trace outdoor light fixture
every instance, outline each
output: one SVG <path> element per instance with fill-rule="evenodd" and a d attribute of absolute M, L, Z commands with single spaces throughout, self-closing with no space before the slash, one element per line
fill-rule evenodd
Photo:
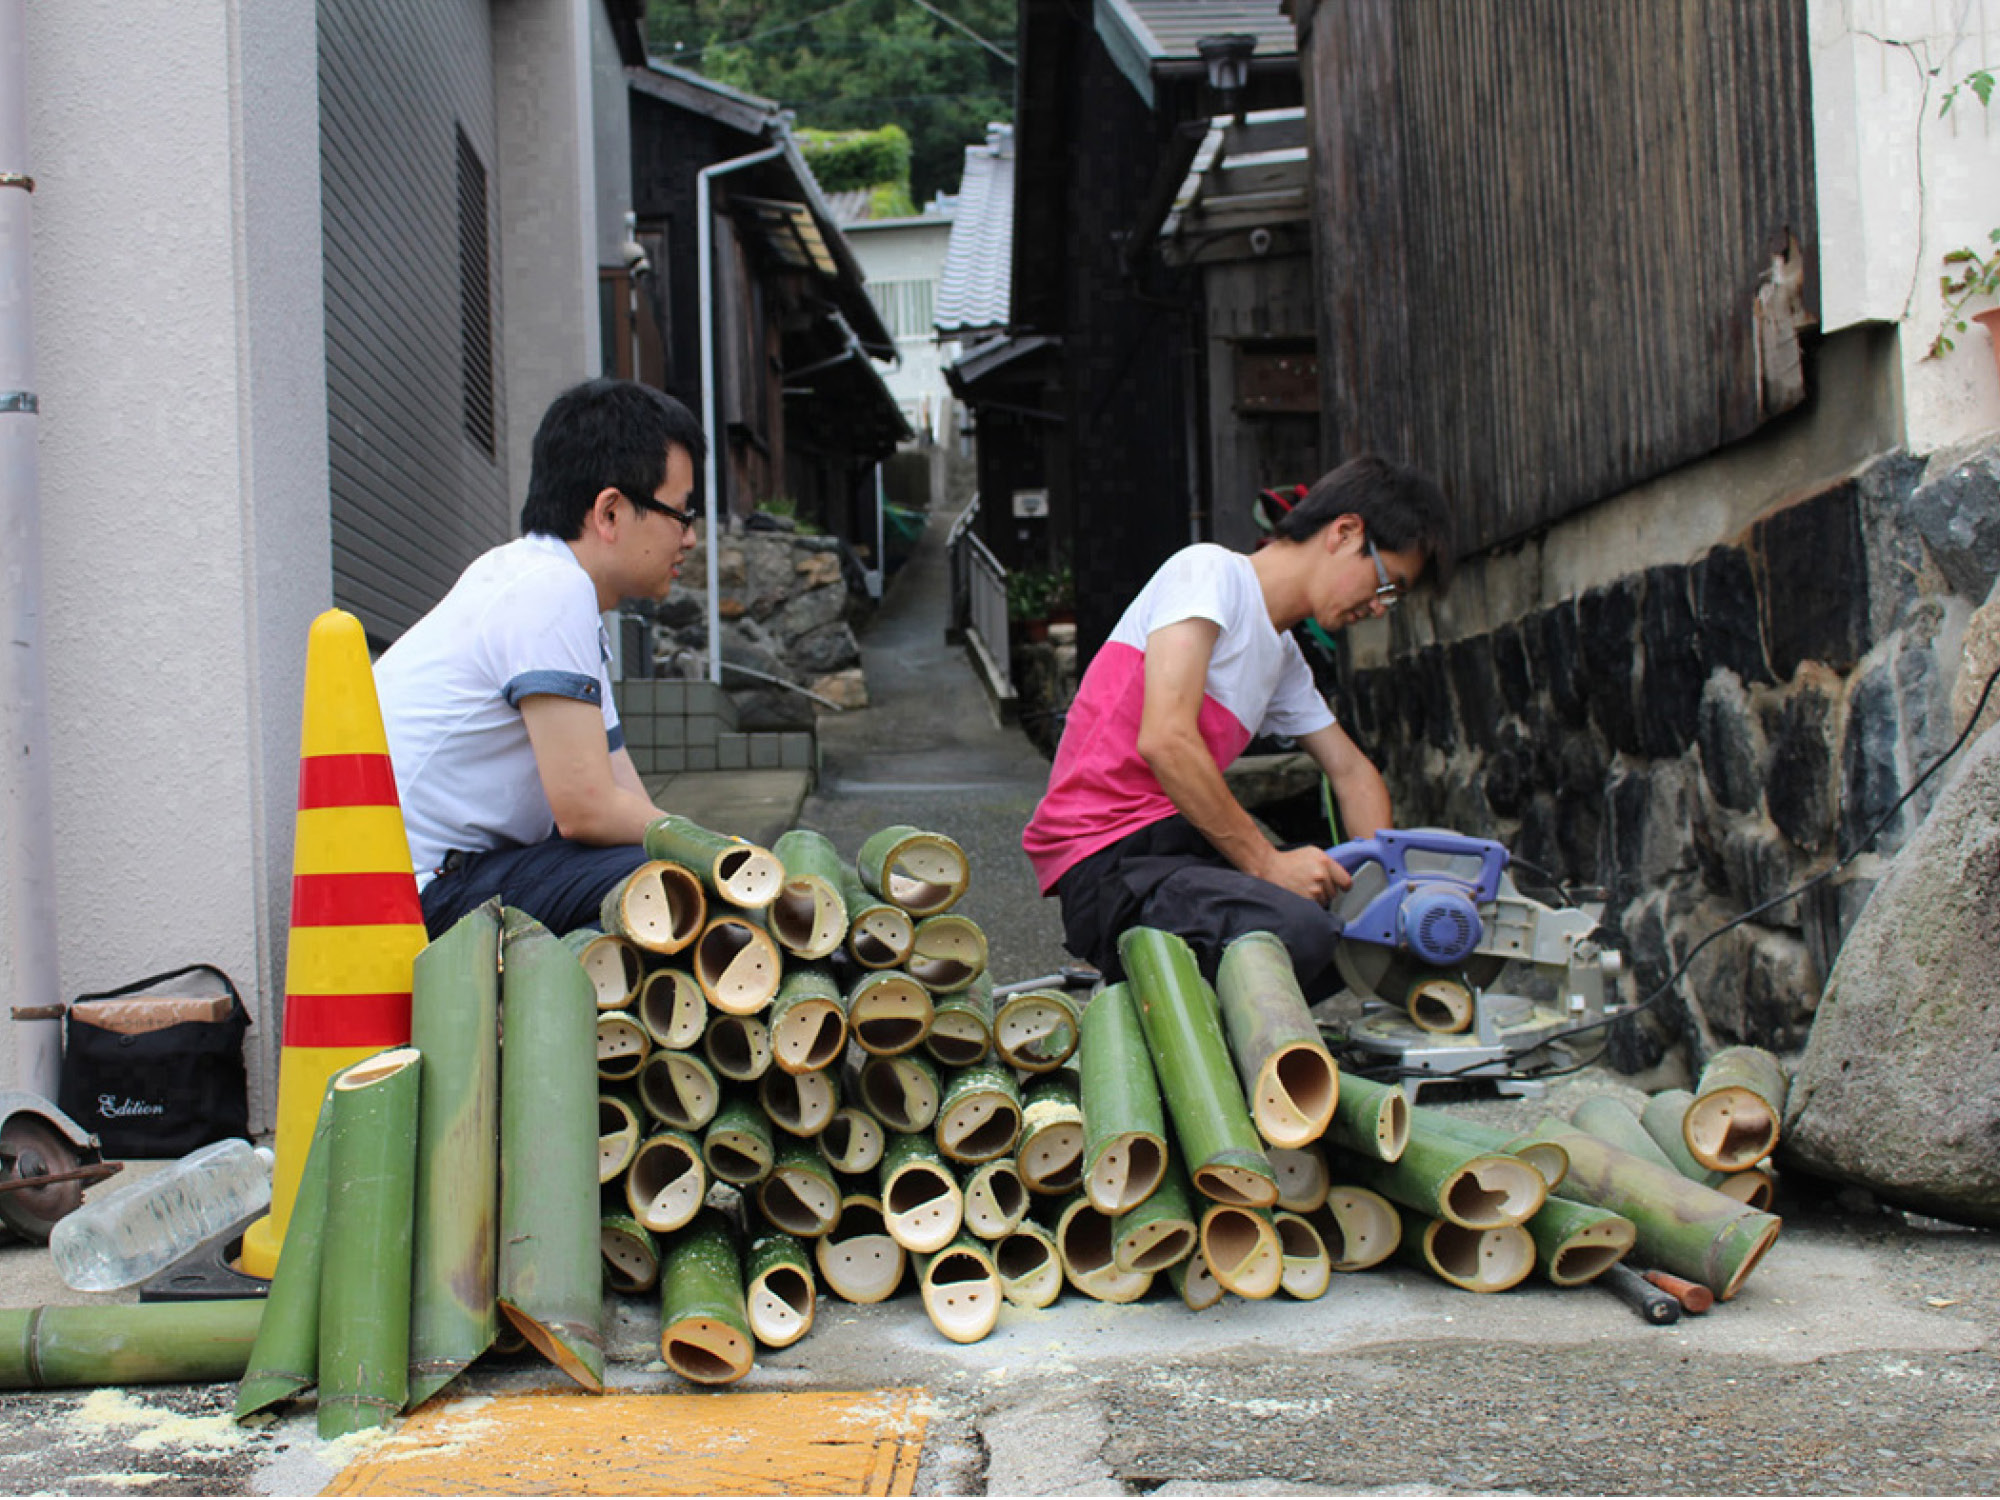
<path fill-rule="evenodd" d="M 1206 67 L 1208 82 L 1220 97 L 1223 113 L 1239 114 L 1238 100 L 1248 80 L 1249 63 L 1256 46 L 1256 36 L 1247 34 L 1231 33 L 1200 38 L 1197 42 L 1197 50 Z"/>

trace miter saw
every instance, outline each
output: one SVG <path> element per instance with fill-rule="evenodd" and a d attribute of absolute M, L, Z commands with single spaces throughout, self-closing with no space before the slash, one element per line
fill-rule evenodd
<path fill-rule="evenodd" d="M 1539 1095 L 1545 1086 L 1520 1067 L 1526 1055 L 1546 1045 L 1557 1066 L 1574 1060 L 1561 1037 L 1612 1019 L 1630 1008 L 1619 1000 L 1616 983 L 1623 958 L 1596 940 L 1600 905 L 1549 907 L 1520 893 L 1508 872 L 1510 853 L 1497 842 L 1435 829 L 1387 830 L 1327 851 L 1354 879 L 1330 907 L 1344 927 L 1334 962 L 1348 989 L 1362 1004 L 1361 1017 L 1347 1028 L 1347 1044 L 1365 1057 L 1361 1067 L 1393 1068 L 1412 1099 L 1422 1085 L 1452 1080 L 1490 1079 L 1503 1094 Z"/>

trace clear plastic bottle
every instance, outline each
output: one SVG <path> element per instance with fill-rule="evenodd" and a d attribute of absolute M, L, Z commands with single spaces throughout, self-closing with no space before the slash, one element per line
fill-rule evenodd
<path fill-rule="evenodd" d="M 69 1288 L 92 1292 L 112 1291 L 138 1284 L 270 1204 L 274 1153 L 233 1137 L 201 1148 L 178 1160 L 88 1202 L 56 1223 L 48 1243 L 59 1275 Z"/>

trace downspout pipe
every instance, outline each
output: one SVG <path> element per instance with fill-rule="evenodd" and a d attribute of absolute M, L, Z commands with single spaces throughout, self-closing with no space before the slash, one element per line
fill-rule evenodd
<path fill-rule="evenodd" d="M 0 0 L 0 626 L 0 799 L 0 826 L 7 828 L 4 903 L 15 1007 L 44 1007 L 59 1003 L 53 824 L 43 641 L 45 631 L 37 465 L 38 398 L 35 391 L 32 310 L 32 179 L 28 174 L 26 0 Z M 58 1093 L 61 1050 L 60 1021 L 48 1019 L 12 1023 L 19 1084 L 50 1100 Z"/>
<path fill-rule="evenodd" d="M 700 356 L 703 386 L 704 426 L 708 439 L 704 471 L 704 501 L 710 512 L 710 533 L 706 550 L 708 678 L 719 687 L 722 677 L 719 594 L 719 541 L 728 515 L 720 484 L 719 457 L 724 440 L 716 340 L 714 288 L 714 234 L 712 218 L 712 196 L 714 179 L 784 156 L 787 147 L 782 143 L 702 168 L 697 174 L 697 235 Z M 3 0 L 17 5 L 21 0 Z"/>

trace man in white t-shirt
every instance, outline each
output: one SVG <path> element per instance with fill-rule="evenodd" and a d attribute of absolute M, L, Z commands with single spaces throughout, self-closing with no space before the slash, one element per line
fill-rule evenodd
<path fill-rule="evenodd" d="M 1290 736 L 1323 768 L 1348 837 L 1365 837 L 1390 824 L 1390 798 L 1379 772 L 1333 718 L 1290 631 L 1310 618 L 1329 631 L 1383 612 L 1429 572 L 1442 580 L 1452 561 L 1448 504 L 1434 482 L 1413 470 L 1363 455 L 1324 476 L 1278 524 L 1271 543 L 1249 557 L 1212 544 L 1190 546 L 1167 560 L 1135 599 L 1087 668 L 1069 711 L 1046 793 L 1022 836 L 1043 893 L 1059 896 L 1069 950 L 1117 977 L 1117 937 L 1132 925 L 1154 926 L 1185 937 L 1211 978 L 1227 941 L 1248 931 L 1273 931 L 1285 942 L 1309 999 L 1331 992 L 1338 927 L 1326 906 L 1350 878 L 1319 847 L 1275 847 L 1229 790 L 1222 773 L 1260 732 Z"/>
<path fill-rule="evenodd" d="M 625 746 L 612 695 L 609 642 L 600 615 L 626 598 L 664 598 L 697 539 L 692 493 L 706 438 L 688 408 L 659 391 L 628 381 L 592 380 L 559 395 L 537 429 L 520 537 L 477 557 L 446 596 L 378 659 L 375 678 L 428 931 L 436 937 L 468 910 L 496 894 L 559 933 L 595 921 L 604 893 L 644 860 L 643 835 L 663 810 L 654 805 Z"/>

